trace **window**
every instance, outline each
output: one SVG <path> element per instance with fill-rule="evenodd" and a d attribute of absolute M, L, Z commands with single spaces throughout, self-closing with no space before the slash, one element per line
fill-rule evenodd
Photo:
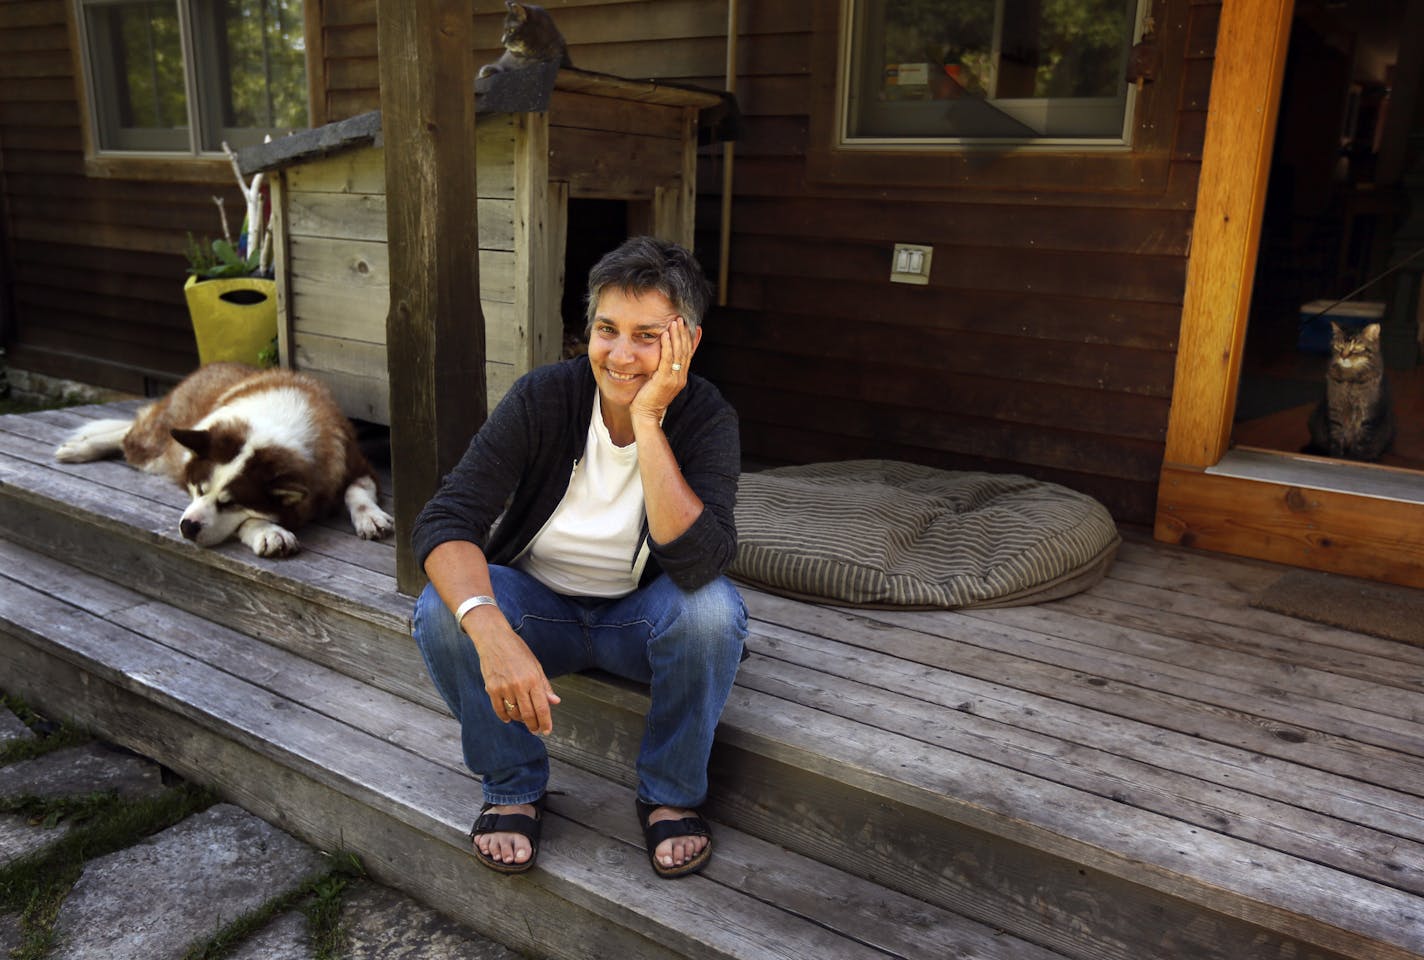
<path fill-rule="evenodd" d="M 224 141 L 235 148 L 262 142 L 266 134 L 280 135 L 310 125 L 302 0 L 77 0 L 84 67 L 88 86 L 92 143 L 98 152 L 134 152 L 197 155 L 219 152 Z"/>
<path fill-rule="evenodd" d="M 847 48 L 841 61 L 848 65 L 842 84 L 842 145 L 917 144 L 940 147 L 953 144 L 1116 145 L 1126 144 L 1135 92 L 1125 79 L 1129 53 L 1138 31 L 1138 0 L 845 0 Z"/>

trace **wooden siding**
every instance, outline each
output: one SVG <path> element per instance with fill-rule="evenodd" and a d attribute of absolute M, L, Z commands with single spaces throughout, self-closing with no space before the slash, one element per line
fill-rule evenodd
<path fill-rule="evenodd" d="M 1051 180 L 1032 189 L 994 180 L 994 158 L 970 166 L 973 176 L 905 188 L 901 168 L 887 163 L 881 183 L 817 180 L 810 160 L 822 122 L 817 89 L 835 69 L 826 59 L 826 23 L 834 24 L 835 0 L 803 4 L 743 3 L 741 14 L 736 91 L 746 127 L 736 146 L 728 306 L 714 311 L 698 358 L 700 370 L 718 384 L 740 412 L 746 457 L 765 463 L 868 457 L 900 458 L 950 468 L 1021 472 L 1068 485 L 1101 498 L 1121 521 L 1147 523 L 1153 517 L 1170 397 L 1219 5 L 1215 0 L 1159 0 L 1152 7 L 1164 64 L 1141 108 L 1136 169 L 1160 177 L 1146 189 L 1126 189 L 1092 156 L 1055 156 L 1037 164 Z M 657 4 L 550 0 L 576 66 L 588 69 L 724 87 L 726 0 L 663 0 Z M 329 106 L 350 113 L 377 105 L 373 3 L 362 2 L 328 14 Z M 720 220 L 721 150 L 705 147 L 699 158 L 697 250 L 705 265 L 714 270 Z M 890 248 L 897 241 L 935 245 L 934 272 L 925 288 L 888 284 Z M 502 3 L 476 0 L 476 38 L 498 36 Z M 475 51 L 480 63 L 498 54 L 492 47 Z"/>
<path fill-rule="evenodd" d="M 289 269 L 283 279 L 288 314 L 284 354 L 296 368 L 321 375 L 348 414 L 379 423 L 390 423 L 386 352 L 389 291 L 384 149 L 371 148 L 298 165 L 284 173 L 284 200 Z M 486 385 L 491 404 L 511 385 L 529 332 L 516 323 L 514 159 L 515 123 L 507 114 L 480 122 L 477 157 L 481 298 L 486 331 Z"/>
<path fill-rule="evenodd" d="M 14 325 L 8 362 L 17 368 L 140 394 L 174 381 L 197 365 L 196 348 L 182 292 L 186 263 L 182 255 L 187 235 L 208 238 L 221 235 L 221 224 L 212 196 L 223 197 L 234 229 L 242 221 L 242 201 L 230 171 L 223 165 L 210 182 L 156 182 L 92 176 L 86 171 L 77 67 L 64 0 L 21 0 L 0 4 L 0 149 L 7 266 L 14 304 Z"/>
<path fill-rule="evenodd" d="M 1159 78 L 1146 88 L 1134 156 L 1125 168 L 1088 155 L 1057 155 L 1013 168 L 1004 157 L 954 161 L 966 174 L 923 180 L 944 158 L 829 175 L 816 156 L 826 152 L 828 86 L 833 80 L 837 0 L 777 5 L 742 1 L 736 90 L 745 121 L 734 168 L 729 302 L 711 317 L 697 363 L 740 410 L 746 457 L 765 463 L 890 456 L 949 468 L 1017 471 L 1060 482 L 1101 498 L 1120 521 L 1150 523 L 1162 457 L 1219 6 L 1218 0 L 1156 0 L 1151 8 L 1163 54 Z M 80 351 L 97 325 L 149 352 L 156 324 L 187 340 L 178 287 L 182 233 L 214 222 L 205 189 L 85 182 L 76 146 L 70 146 L 68 185 L 49 186 L 51 200 L 97 192 L 88 220 L 63 241 L 33 239 L 42 227 L 21 203 L 12 215 L 23 342 L 60 341 Z M 655 4 L 598 0 L 549 0 L 577 65 L 586 69 L 724 87 L 727 0 L 660 0 Z M 12 206 L 55 174 L 50 157 L 78 122 L 72 80 L 49 75 L 69 65 L 61 0 L 36 0 L 0 7 L 0 41 L 33 52 L 49 45 L 53 63 L 5 82 L 0 111 Z M 324 119 L 334 120 L 379 107 L 375 0 L 332 0 L 323 6 Z M 115 247 L 128 247 L 139 306 L 118 326 L 35 302 L 74 290 L 50 287 L 80 251 L 92 262 L 95 241 Z M 699 151 L 696 247 L 715 273 L 723 170 L 720 148 Z M 893 242 L 929 243 L 936 248 L 930 284 L 915 288 L 887 283 Z M 493 60 L 504 8 L 500 0 L 474 0 L 475 61 Z M 1010 170 L 1033 170 L 1040 182 L 1016 181 Z"/>
<path fill-rule="evenodd" d="M 767 463 L 873 457 L 906 459 L 947 468 L 1022 472 L 1098 496 L 1121 521 L 1144 522 L 1152 516 L 1165 434 L 1204 120 L 1216 6 L 1181 2 L 1158 3 L 1154 8 L 1165 68 L 1139 112 L 1167 130 L 1138 130 L 1162 179 L 1147 189 L 1130 190 L 1097 169 L 1105 160 L 1089 156 L 1054 157 L 1061 172 L 1007 166 L 1013 158 L 971 159 L 961 180 L 943 159 L 877 157 L 842 177 L 818 168 L 814 154 L 830 144 L 825 94 L 817 92 L 834 73 L 833 2 L 807 5 L 744 6 L 739 98 L 748 132 L 736 145 L 729 304 L 709 326 L 699 361 L 740 410 L 745 453 Z M 919 287 L 888 283 L 890 251 L 896 241 L 935 247 L 930 284 Z M 700 182 L 699 250 L 715 249 L 721 161 L 710 155 Z M 919 182 L 927 162 L 941 165 L 938 183 Z M 1025 171 L 1045 178 L 1024 188 L 1011 182 Z"/>

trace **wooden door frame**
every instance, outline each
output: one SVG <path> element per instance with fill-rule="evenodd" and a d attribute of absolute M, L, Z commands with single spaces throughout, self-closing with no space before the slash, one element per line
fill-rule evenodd
<path fill-rule="evenodd" d="M 1424 588 L 1424 547 L 1416 532 L 1424 528 L 1424 504 L 1356 494 L 1312 485 L 1309 472 L 1339 469 L 1326 460 L 1302 465 L 1303 482 L 1282 482 L 1224 473 L 1218 468 L 1228 451 L 1294 4 L 1294 0 L 1231 0 L 1223 5 L 1215 53 L 1201 175 L 1189 262 L 1173 394 L 1154 532 L 1158 540 Z"/>

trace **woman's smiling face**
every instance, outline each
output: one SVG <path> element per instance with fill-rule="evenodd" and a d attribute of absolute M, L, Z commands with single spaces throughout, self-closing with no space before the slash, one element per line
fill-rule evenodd
<path fill-rule="evenodd" d="M 678 314 L 669 299 L 659 292 L 651 291 L 638 295 L 607 287 L 601 293 L 589 336 L 589 358 L 606 415 L 626 411 L 637 393 L 656 374 L 661 356 L 661 334 Z"/>

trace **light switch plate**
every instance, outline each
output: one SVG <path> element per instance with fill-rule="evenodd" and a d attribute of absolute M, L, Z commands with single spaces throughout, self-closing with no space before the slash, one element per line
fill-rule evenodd
<path fill-rule="evenodd" d="M 897 243 L 894 248 L 890 278 L 891 282 L 907 283 L 924 285 L 928 283 L 928 278 L 930 273 L 933 248 L 929 246 L 911 244 Z"/>

